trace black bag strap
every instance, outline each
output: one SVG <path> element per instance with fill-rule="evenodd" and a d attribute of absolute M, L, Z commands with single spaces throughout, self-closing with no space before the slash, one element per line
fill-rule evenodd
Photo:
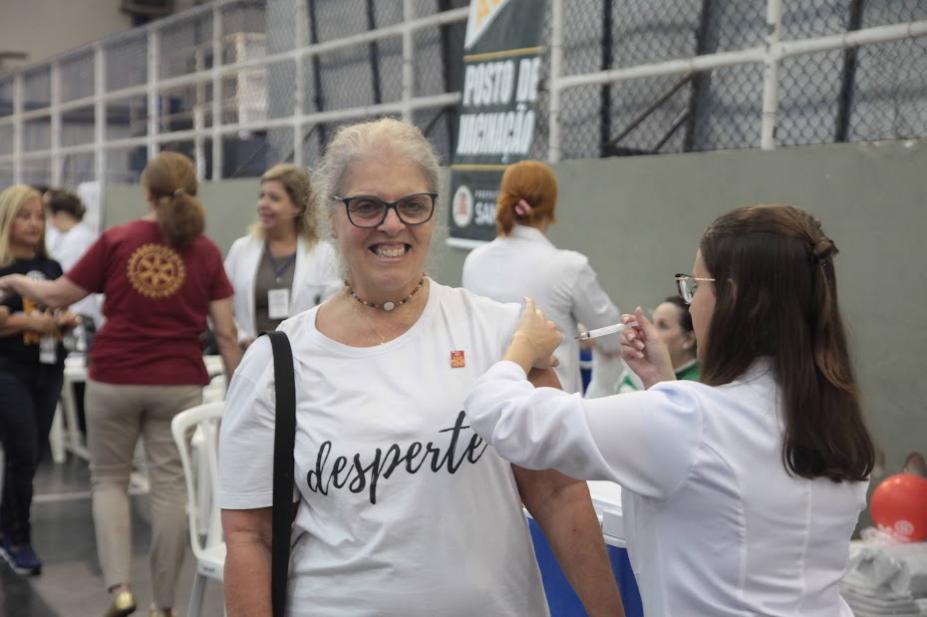
<path fill-rule="evenodd" d="M 284 617 L 293 513 L 292 503 L 294 479 L 294 451 L 296 424 L 295 411 L 295 383 L 292 350 L 286 334 L 280 331 L 266 332 L 272 346 L 274 366 L 276 407 L 275 415 L 273 481 L 271 595 L 273 617 Z"/>

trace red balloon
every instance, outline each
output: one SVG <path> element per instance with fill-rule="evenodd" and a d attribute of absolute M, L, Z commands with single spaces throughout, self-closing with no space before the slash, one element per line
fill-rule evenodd
<path fill-rule="evenodd" d="M 897 474 L 887 478 L 873 491 L 870 502 L 870 511 L 872 519 L 879 529 L 905 541 L 915 542 L 927 539 L 927 478 L 911 474 Z"/>

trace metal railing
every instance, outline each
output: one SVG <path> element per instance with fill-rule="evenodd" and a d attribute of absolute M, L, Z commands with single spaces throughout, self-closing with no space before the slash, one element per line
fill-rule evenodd
<path fill-rule="evenodd" d="M 393 3 L 367 3 L 367 20 L 355 33 L 319 40 L 317 10 L 338 5 L 317 0 L 265 3 L 252 0 L 220 0 L 104 40 L 37 65 L 0 76 L 0 183 L 43 180 L 55 186 L 76 180 L 125 181 L 162 148 L 182 142 L 188 145 L 202 180 L 232 176 L 225 162 L 227 144 L 263 131 L 283 144 L 275 156 L 307 164 L 306 137 L 320 130 L 319 149 L 325 144 L 325 127 L 367 117 L 394 115 L 430 127 L 417 113 L 452 111 L 459 98 L 447 76 L 464 52 L 442 40 L 440 59 L 420 41 L 451 26 L 461 28 L 468 15 L 467 7 L 445 10 L 449 2 L 435 2 L 430 14 L 417 14 L 424 0 L 397 0 Z M 760 44 L 689 57 L 566 74 L 563 60 L 573 51 L 565 49 L 564 10 L 577 7 L 564 0 L 549 0 L 546 95 L 540 110 L 547 117 L 547 139 L 539 153 L 553 163 L 563 158 L 564 96 L 591 86 L 601 87 L 661 76 L 697 75 L 726 67 L 750 65 L 762 67 L 762 87 L 746 93 L 760 103 L 758 140 L 744 147 L 775 148 L 780 117 L 781 64 L 792 57 L 927 36 L 927 20 L 882 25 L 785 41 L 782 35 L 783 0 L 765 1 L 766 29 Z M 373 94 L 364 101 L 323 105 L 322 80 L 339 73 L 339 61 L 358 50 L 368 49 Z M 272 5 L 290 10 L 279 20 L 292 26 L 283 35 L 277 26 L 232 27 L 242 11 L 266 15 Z M 399 90 L 388 96 L 381 94 L 381 63 L 392 57 Z M 190 49 L 175 52 L 181 55 L 179 72 L 170 62 L 177 31 L 185 28 L 192 32 Z M 394 23 L 371 28 L 386 5 L 397 8 Z M 441 62 L 427 92 L 421 86 L 427 63 Z M 82 156 L 93 163 L 78 174 L 66 170 L 67 163 Z M 639 107 L 649 115 L 667 89 L 663 89 Z M 90 78 L 71 75 L 76 62 L 90 66 Z M 668 123 L 670 132 L 695 119 L 688 115 Z M 453 149 L 453 131 L 448 129 L 446 159 Z M 328 100 L 338 100 L 337 88 L 327 87 Z M 75 87 L 82 80 L 92 79 L 92 89 Z M 79 135 L 62 139 L 79 123 Z M 614 144 L 613 135 L 602 135 L 603 144 Z M 266 83 L 278 73 L 276 90 Z M 170 95 L 176 91 L 188 92 L 183 98 Z M 113 172 L 118 157 L 123 171 Z"/>
<path fill-rule="evenodd" d="M 223 8 L 239 4 L 241 0 L 218 0 L 212 4 L 196 8 L 93 44 L 94 95 L 63 102 L 60 96 L 61 64 L 69 58 L 87 52 L 83 49 L 49 61 L 50 95 L 48 104 L 26 110 L 24 104 L 24 77 L 37 66 L 18 71 L 12 75 L 12 114 L 0 118 L 0 129 L 12 127 L 12 152 L 0 156 L 0 166 L 9 165 L 12 169 L 12 182 L 24 182 L 24 166 L 30 161 L 50 160 L 49 182 L 54 186 L 61 184 L 63 156 L 93 152 L 95 179 L 106 178 L 106 151 L 144 146 L 149 159 L 156 155 L 161 145 L 167 142 L 192 141 L 200 179 L 207 177 L 205 140 L 211 139 L 211 179 L 223 178 L 223 136 L 282 128 L 292 128 L 293 145 L 292 159 L 295 164 L 304 164 L 302 142 L 306 132 L 314 125 L 340 122 L 385 115 L 398 115 L 411 123 L 414 111 L 455 106 L 459 97 L 458 91 L 422 96 L 415 93 L 414 69 L 416 60 L 413 38 L 416 33 L 467 20 L 468 8 L 459 8 L 420 17 L 414 15 L 414 0 L 402 0 L 402 21 L 396 24 L 325 42 L 310 43 L 307 34 L 310 23 L 305 1 L 294 1 L 295 36 L 291 50 L 223 64 Z M 399 100 L 346 108 L 306 113 L 304 109 L 308 87 L 304 67 L 307 60 L 390 39 L 401 40 L 402 79 Z M 293 114 L 283 117 L 223 122 L 223 81 L 254 69 L 265 69 L 287 62 L 295 69 Z M 172 77 L 159 77 L 162 35 L 180 23 L 185 23 L 204 15 L 211 15 L 211 67 Z M 105 88 L 108 61 L 105 49 L 123 40 L 137 37 L 146 36 L 147 76 L 145 83 L 111 90 Z M 182 130 L 162 131 L 163 92 L 185 87 L 211 87 L 211 99 L 208 108 L 212 126 L 205 126 L 206 105 L 199 97 L 193 112 L 193 127 Z M 146 135 L 108 139 L 106 104 L 144 96 L 147 102 Z M 61 141 L 62 118 L 65 113 L 93 106 L 93 142 L 64 146 Z M 47 120 L 50 126 L 50 144 L 47 148 L 25 150 L 23 137 L 26 124 L 38 120 Z"/>

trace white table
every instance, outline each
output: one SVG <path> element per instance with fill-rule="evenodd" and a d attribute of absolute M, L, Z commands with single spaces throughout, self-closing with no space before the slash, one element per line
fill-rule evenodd
<path fill-rule="evenodd" d="M 607 481 L 590 481 L 588 484 L 594 507 L 599 518 L 604 540 L 607 545 L 625 549 L 627 545 L 624 528 L 621 501 L 621 488 L 618 484 Z"/>

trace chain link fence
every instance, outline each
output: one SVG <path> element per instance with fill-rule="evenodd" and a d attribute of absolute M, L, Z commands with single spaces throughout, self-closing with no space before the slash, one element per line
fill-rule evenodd
<path fill-rule="evenodd" d="M 409 17 L 404 0 L 221 0 L 219 4 L 176 16 L 163 24 L 124 34 L 15 75 L 0 75 L 0 187 L 12 183 L 17 169 L 23 182 L 73 184 L 85 181 L 135 182 L 152 149 L 178 150 L 198 159 L 202 177 L 254 177 L 277 162 L 296 161 L 314 167 L 338 126 L 362 117 L 331 119 L 339 111 L 386 105 L 377 115 L 401 116 L 404 77 L 403 40 L 399 30 L 313 55 L 296 56 L 293 51 L 309 45 L 329 44 L 470 5 L 468 0 L 413 0 Z M 565 89 L 561 96 L 562 159 L 759 147 L 765 67 L 756 61 L 689 74 L 660 76 Z M 779 64 L 776 142 L 782 146 L 927 137 L 927 37 L 782 58 Z M 568 0 L 564 2 L 563 75 L 572 76 L 763 46 L 767 35 L 765 0 Z M 786 41 L 841 34 L 864 28 L 927 20 L 927 3 L 922 0 L 783 0 L 781 39 Z M 461 90 L 465 22 L 460 20 L 415 31 L 412 36 L 412 97 L 429 97 Z M 451 104 L 406 111 L 432 141 L 445 163 L 450 163 L 455 142 L 456 110 Z M 544 61 L 532 157 L 547 159 L 550 130 L 548 112 L 550 81 L 548 59 Z M 102 59 L 104 170 L 97 178 L 96 58 Z M 15 83 L 20 83 L 21 122 L 13 123 Z M 255 63 L 219 76 L 212 69 L 239 63 Z M 546 2 L 545 43 L 552 39 L 550 2 Z M 321 113 L 327 116 L 304 123 L 299 118 Z"/>
<path fill-rule="evenodd" d="M 643 78 L 606 85 L 572 88 L 563 93 L 563 129 L 562 158 L 586 158 L 617 155 L 755 148 L 759 146 L 764 71 L 760 63 L 747 63 L 689 75 Z M 923 37 L 784 58 L 779 67 L 779 101 L 776 140 L 782 146 L 927 137 L 927 42 Z M 666 60 L 763 46 L 767 32 L 766 3 L 710 0 L 572 0 L 565 12 L 564 67 L 567 75 L 648 64 Z M 844 33 L 858 29 L 927 19 L 927 3 L 917 0 L 786 0 L 782 5 L 781 40 L 797 40 Z M 539 146 L 535 155 L 544 156 L 547 152 Z"/>

